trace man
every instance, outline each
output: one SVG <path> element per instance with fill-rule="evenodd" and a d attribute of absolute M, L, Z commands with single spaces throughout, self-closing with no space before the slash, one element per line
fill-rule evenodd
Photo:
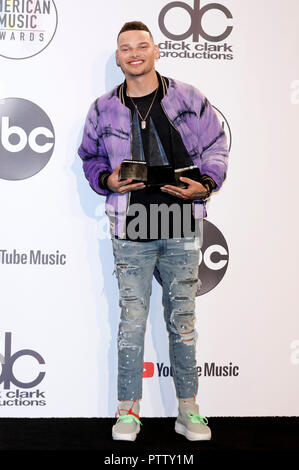
<path fill-rule="evenodd" d="M 192 440 L 207 440 L 211 438 L 211 432 L 204 417 L 200 416 L 195 399 L 198 387 L 195 344 L 197 336 L 194 327 L 195 298 L 198 286 L 199 240 L 201 235 L 196 228 L 206 215 L 205 202 L 212 192 L 219 190 L 226 176 L 228 154 L 225 135 L 214 110 L 206 98 L 194 87 L 170 78 L 162 77 L 155 69 L 155 62 L 159 57 L 159 48 L 154 43 L 151 33 L 143 23 L 134 21 L 125 24 L 118 35 L 116 57 L 117 64 L 125 74 L 125 81 L 95 101 L 91 106 L 86 120 L 82 142 L 78 152 L 83 161 L 84 172 L 93 190 L 102 195 L 106 195 L 106 212 L 109 217 L 121 309 L 118 339 L 118 407 L 119 417 L 112 431 L 112 438 L 122 440 L 135 440 L 140 428 L 139 412 L 142 389 L 144 338 L 150 298 L 153 273 L 160 276 L 163 292 L 164 317 L 169 335 L 169 352 L 178 401 L 178 416 L 174 430 Z M 146 165 L 149 174 L 154 175 L 151 183 L 121 176 L 123 160 L 136 160 Z M 157 183 L 162 176 L 186 167 L 200 170 L 201 178 L 180 177 L 180 184 L 172 179 Z M 152 208 L 169 208 L 165 216 L 152 217 Z M 145 210 L 147 217 L 136 220 L 136 207 Z M 168 230 L 166 236 L 162 228 L 166 217 Z M 185 231 L 186 220 L 191 230 Z M 180 211 L 173 212 L 174 205 Z"/>

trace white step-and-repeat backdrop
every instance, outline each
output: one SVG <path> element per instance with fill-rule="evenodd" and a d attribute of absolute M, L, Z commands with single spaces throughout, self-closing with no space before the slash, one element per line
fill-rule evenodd
<path fill-rule="evenodd" d="M 298 52 L 299 4 L 297 0 L 222 0 L 218 3 L 197 0 L 141 2 L 137 0 L 113 0 L 109 2 L 94 0 L 0 0 L 0 372 L 0 417 L 96 417 L 114 416 L 117 404 L 116 383 L 117 359 L 116 341 L 119 315 L 117 282 L 113 273 L 113 257 L 104 208 L 104 198 L 91 190 L 82 172 L 82 163 L 77 154 L 86 114 L 92 101 L 125 79 L 114 61 L 117 34 L 124 22 L 136 19 L 148 24 L 161 51 L 161 57 L 156 66 L 159 73 L 193 84 L 203 92 L 218 111 L 231 146 L 228 176 L 221 190 L 211 198 L 204 227 L 205 238 L 199 269 L 204 288 L 197 298 L 199 401 L 202 415 L 211 416 L 250 416 L 299 415 L 298 241 L 299 237 L 297 180 L 299 172 L 298 144 L 299 74 Z M 146 338 L 142 409 L 142 416 L 175 416 L 177 405 L 168 353 L 168 342 L 161 303 L 161 286 L 154 280 Z"/>

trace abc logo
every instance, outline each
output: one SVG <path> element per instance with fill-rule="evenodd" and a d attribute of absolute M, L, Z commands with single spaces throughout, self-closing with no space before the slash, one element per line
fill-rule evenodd
<path fill-rule="evenodd" d="M 224 276 L 228 266 L 229 254 L 228 246 L 223 235 L 216 226 L 204 219 L 203 224 L 203 242 L 200 253 L 198 276 L 201 284 L 200 288 L 197 293 L 198 296 L 207 293 L 217 286 Z"/>
<path fill-rule="evenodd" d="M 13 368 L 16 360 L 22 356 L 30 356 L 34 358 L 40 364 L 45 364 L 45 362 L 41 355 L 35 351 L 27 349 L 20 350 L 11 355 L 11 332 L 7 332 L 5 335 L 5 351 L 4 356 L 0 353 L 0 364 L 2 364 L 2 371 L 0 375 L 0 384 L 4 383 L 4 389 L 10 389 L 10 385 L 11 383 L 18 387 L 27 389 L 28 388 L 32 388 L 38 385 L 43 379 L 45 375 L 45 372 L 40 372 L 36 378 L 30 382 L 22 382 L 17 379 L 14 374 Z"/>
<path fill-rule="evenodd" d="M 165 36 L 173 40 L 178 40 L 178 41 L 186 39 L 192 36 L 193 42 L 198 42 L 200 36 L 207 41 L 218 42 L 227 38 L 234 27 L 228 25 L 222 34 L 215 36 L 208 34 L 203 28 L 202 23 L 203 17 L 208 10 L 218 10 L 224 13 L 227 18 L 232 18 L 231 12 L 224 6 L 218 3 L 213 3 L 207 4 L 200 9 L 200 0 L 194 0 L 194 6 L 193 8 L 187 3 L 180 1 L 174 1 L 164 6 L 160 12 L 158 21 L 160 29 Z M 182 34 L 175 34 L 167 29 L 165 25 L 165 17 L 170 10 L 176 8 L 186 10 L 190 17 L 191 21 L 190 27 Z"/>
<path fill-rule="evenodd" d="M 21 180 L 33 176 L 45 167 L 52 155 L 54 149 L 55 139 L 53 126 L 48 116 L 41 108 L 31 101 L 19 98 L 8 98 L 0 101 L 0 178 L 8 180 Z"/>
<path fill-rule="evenodd" d="M 203 242 L 200 251 L 200 255 L 198 273 L 199 284 L 200 286 L 196 294 L 198 296 L 202 295 L 210 291 L 217 286 L 224 276 L 228 265 L 229 253 L 228 246 L 224 237 L 216 226 L 204 219 L 203 222 L 203 235 L 202 240 Z M 160 286 L 162 283 L 158 270 L 156 269 L 153 273 Z"/>

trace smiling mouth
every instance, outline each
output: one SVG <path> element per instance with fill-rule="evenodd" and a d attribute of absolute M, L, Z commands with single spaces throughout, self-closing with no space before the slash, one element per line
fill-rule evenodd
<path fill-rule="evenodd" d="M 128 63 L 131 65 L 139 65 L 143 63 L 145 61 L 141 60 L 137 60 L 139 61 L 132 61 Z"/>

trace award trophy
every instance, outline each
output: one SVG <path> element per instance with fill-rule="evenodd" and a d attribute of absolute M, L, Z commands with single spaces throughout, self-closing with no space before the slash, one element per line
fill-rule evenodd
<path fill-rule="evenodd" d="M 148 162 L 145 158 L 138 116 L 135 110 L 133 115 L 131 148 L 132 159 L 126 159 L 122 161 L 120 171 L 120 180 L 131 179 L 133 183 L 139 182 L 143 182 L 149 187 L 160 187 L 168 184 L 184 188 L 189 186 L 178 179 L 183 176 L 200 182 L 201 177 L 199 168 L 195 165 L 187 166 L 192 161 L 186 150 L 182 152 L 179 145 L 180 152 L 177 158 L 179 164 L 184 165 L 183 168 L 173 169 L 169 162 L 162 144 L 154 124 L 152 118 L 149 119 L 148 133 Z"/>
<path fill-rule="evenodd" d="M 153 122 L 150 117 L 149 128 L 149 158 L 148 173 L 147 182 L 148 186 L 153 187 L 153 186 L 158 187 L 164 186 L 166 184 L 175 184 L 174 172 L 172 167 L 169 163 L 162 144 L 156 129 Z"/>
<path fill-rule="evenodd" d="M 132 138 L 131 149 L 132 159 L 126 159 L 121 162 L 120 173 L 120 180 L 131 179 L 133 180 L 132 183 L 142 182 L 146 183 L 147 179 L 147 162 L 146 164 L 143 148 L 140 128 L 137 113 L 135 112 L 133 117 L 132 130 Z"/>

